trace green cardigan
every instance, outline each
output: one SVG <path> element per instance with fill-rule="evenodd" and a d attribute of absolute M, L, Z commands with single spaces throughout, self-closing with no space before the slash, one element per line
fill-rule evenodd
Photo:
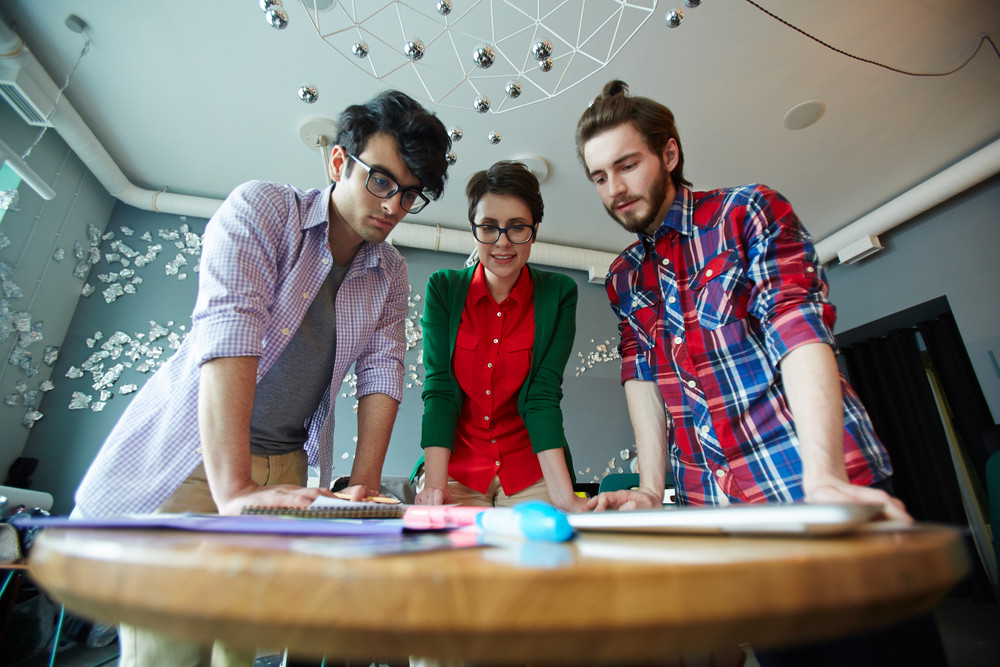
<path fill-rule="evenodd" d="M 575 337 L 575 318 L 578 295 L 575 282 L 564 274 L 542 271 L 529 266 L 533 287 L 535 330 L 531 367 L 518 395 L 518 410 L 526 426 L 534 452 L 561 447 L 564 451 L 571 479 L 576 480 L 564 431 L 561 407 L 563 375 Z M 421 447 L 434 446 L 454 448 L 458 420 L 465 397 L 451 368 L 460 321 L 475 266 L 459 270 L 440 270 L 431 275 L 428 282 L 422 319 L 423 337 L 423 361 L 426 373 L 422 397 L 424 405 L 421 434 Z"/>

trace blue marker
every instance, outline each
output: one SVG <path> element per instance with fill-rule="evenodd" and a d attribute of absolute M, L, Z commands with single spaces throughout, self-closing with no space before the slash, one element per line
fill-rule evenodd
<path fill-rule="evenodd" d="M 525 501 L 510 509 L 499 508 L 482 512 L 476 516 L 476 524 L 488 535 L 492 535 L 525 539 L 560 542 L 570 539 L 574 532 L 564 513 L 550 505 L 541 501 Z"/>

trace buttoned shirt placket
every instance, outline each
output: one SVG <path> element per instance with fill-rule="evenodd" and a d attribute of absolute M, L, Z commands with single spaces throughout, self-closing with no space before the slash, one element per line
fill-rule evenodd
<path fill-rule="evenodd" d="M 655 272 L 661 299 L 664 328 L 659 343 L 674 372 L 674 379 L 664 378 L 659 379 L 675 382 L 684 399 L 680 405 L 685 432 L 691 436 L 693 461 L 703 472 L 703 486 L 717 504 L 728 502 L 722 488 L 728 473 L 728 463 L 716 436 L 711 413 L 702 383 L 689 359 L 687 327 L 696 335 L 701 332 L 692 293 L 688 289 L 681 293 L 677 272 L 678 264 L 689 265 L 684 259 L 681 238 L 685 233 L 672 227 L 667 223 L 659 229 L 655 239 L 644 238 L 648 260 Z M 692 276 L 686 275 L 683 280 L 690 280 Z M 688 226 L 693 226 L 687 215 Z"/>
<path fill-rule="evenodd" d="M 486 350 L 486 367 L 485 374 L 487 379 L 485 392 L 490 409 L 489 414 L 483 415 L 484 425 L 488 432 L 494 458 L 495 471 L 498 475 L 502 465 L 499 449 L 499 445 L 495 436 L 495 424 L 494 417 L 496 405 L 494 398 L 495 375 L 499 356 L 499 352 L 504 319 L 503 305 L 497 306 L 496 318 L 490 318 L 488 330 L 486 334 L 487 345 Z"/>

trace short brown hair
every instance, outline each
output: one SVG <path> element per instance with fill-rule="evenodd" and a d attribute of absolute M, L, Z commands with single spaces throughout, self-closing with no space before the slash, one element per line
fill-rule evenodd
<path fill-rule="evenodd" d="M 471 177 L 466 186 L 466 194 L 468 201 L 468 216 L 470 223 L 474 223 L 476 209 L 480 200 L 486 193 L 518 196 L 530 210 L 533 225 L 541 222 L 544 209 L 538 178 L 522 163 L 514 161 L 498 161 L 486 170 L 479 171 Z"/>
<path fill-rule="evenodd" d="M 628 84 L 620 80 L 613 80 L 606 84 L 601 93 L 583 113 L 578 123 L 576 133 L 576 145 L 578 156 L 589 176 L 589 172 L 584 155 L 584 145 L 596 135 L 625 123 L 631 123 L 642 136 L 650 150 L 661 156 L 670 138 L 676 141 L 678 149 L 678 163 L 670 175 L 676 187 L 692 185 L 683 176 L 683 153 L 673 114 L 665 105 L 645 97 L 628 95 Z"/>

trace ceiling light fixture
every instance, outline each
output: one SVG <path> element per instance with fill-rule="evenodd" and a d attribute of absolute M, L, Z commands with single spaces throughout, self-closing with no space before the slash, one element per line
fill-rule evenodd
<path fill-rule="evenodd" d="M 0 165 L 5 163 L 11 167 L 21 178 L 26 183 L 40 196 L 44 199 L 51 200 L 56 196 L 54 190 L 36 173 L 12 150 L 0 139 Z"/>
<path fill-rule="evenodd" d="M 332 182 L 329 172 L 330 149 L 334 146 L 337 134 L 337 125 L 335 121 L 326 118 L 316 117 L 303 121 L 299 129 L 300 138 L 309 150 L 319 151 L 323 163 L 322 168 L 328 185 Z"/>
<path fill-rule="evenodd" d="M 376 9 L 362 3 L 334 0 L 325 11 L 318 11 L 316 0 L 300 0 L 319 37 L 352 65 L 380 81 L 429 102 L 457 108 L 498 113 L 549 99 L 571 88 L 606 66 L 645 23 L 655 8 L 656 0 L 621 0 L 617 2 L 561 3 L 541 9 L 544 3 L 516 3 L 509 0 L 468 0 L 463 3 L 388 1 Z"/>

